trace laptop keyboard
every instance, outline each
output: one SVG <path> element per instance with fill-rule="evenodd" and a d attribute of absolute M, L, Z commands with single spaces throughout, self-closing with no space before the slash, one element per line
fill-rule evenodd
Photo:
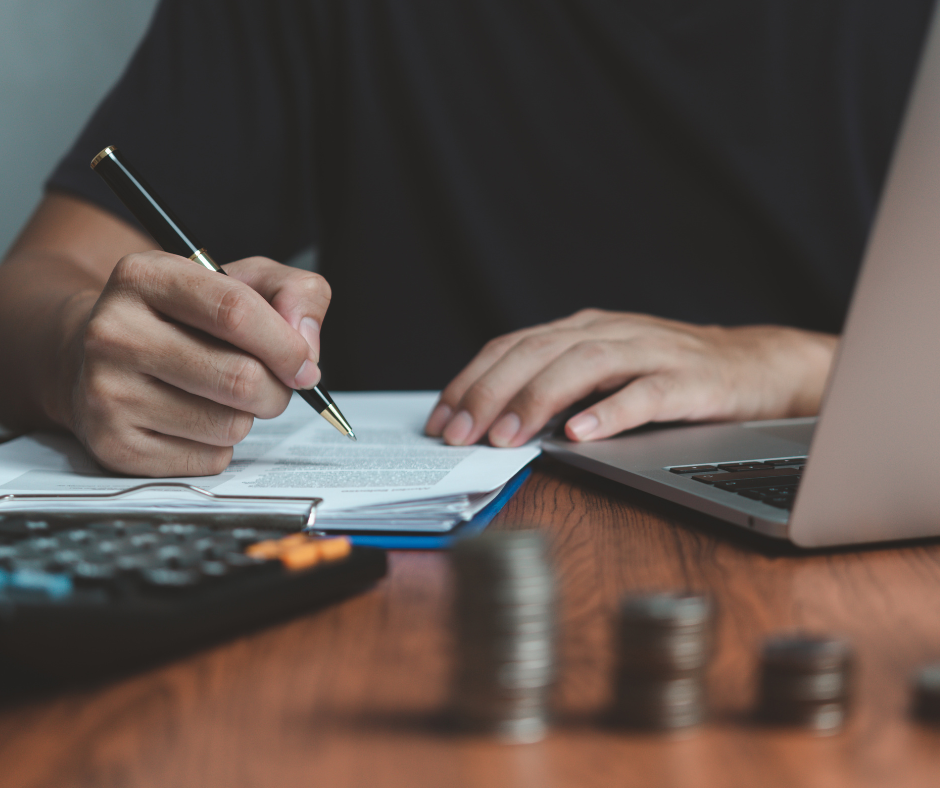
<path fill-rule="evenodd" d="M 806 459 L 805 456 L 705 465 L 668 467 L 670 472 L 688 477 L 695 481 L 782 509 L 791 510 Z"/>

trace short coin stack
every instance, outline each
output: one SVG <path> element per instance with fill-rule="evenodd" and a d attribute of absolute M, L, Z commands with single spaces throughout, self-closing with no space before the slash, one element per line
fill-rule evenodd
<path fill-rule="evenodd" d="M 711 650 L 712 634 L 712 605 L 706 596 L 686 593 L 662 593 L 626 597 L 621 604 L 616 642 L 617 662 L 615 680 L 615 698 L 611 721 L 622 726 L 653 730 L 677 730 L 700 724 L 706 715 L 705 674 Z"/>
<path fill-rule="evenodd" d="M 455 580 L 454 612 L 456 663 L 453 700 L 456 722 L 464 729 L 493 733 L 507 741 L 527 742 L 542 739 L 547 728 L 547 694 L 555 674 L 554 638 L 555 624 L 555 582 L 546 558 L 544 541 L 536 532 L 493 532 L 459 542 L 452 551 Z"/>
<path fill-rule="evenodd" d="M 771 724 L 800 726 L 822 733 L 836 732 L 845 721 L 851 696 L 854 655 L 852 647 L 847 641 L 837 638 L 799 634 L 769 638 L 765 643 L 762 652 L 758 714 L 762 720 Z"/>

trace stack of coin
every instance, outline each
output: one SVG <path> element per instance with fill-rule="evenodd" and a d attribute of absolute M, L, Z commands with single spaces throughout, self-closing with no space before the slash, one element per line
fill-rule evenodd
<path fill-rule="evenodd" d="M 678 730 L 699 724 L 706 715 L 705 674 L 711 650 L 712 634 L 712 606 L 707 597 L 688 593 L 661 593 L 627 597 L 621 603 L 616 645 L 617 658 L 613 722 L 624 726 L 653 730 Z"/>
<path fill-rule="evenodd" d="M 457 543 L 452 552 L 452 562 L 455 573 L 454 624 L 455 665 L 453 695 L 454 712 L 458 725 L 464 729 L 492 733 L 508 741 L 526 742 L 540 740 L 547 730 L 547 694 L 554 677 L 555 586 L 543 539 L 536 532 L 493 532 Z"/>
<path fill-rule="evenodd" d="M 847 641 L 837 638 L 803 634 L 772 637 L 765 642 L 762 653 L 758 713 L 760 718 L 771 724 L 801 726 L 821 733 L 836 732 L 845 721 L 851 697 L 854 656 L 852 647 Z"/>
<path fill-rule="evenodd" d="M 916 716 L 925 722 L 940 723 L 940 664 L 932 664 L 921 669 L 915 677 L 914 686 L 914 702 L 913 709 Z"/>

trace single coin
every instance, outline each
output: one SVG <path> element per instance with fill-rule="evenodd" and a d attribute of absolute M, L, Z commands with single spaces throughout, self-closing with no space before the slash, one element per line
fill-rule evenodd
<path fill-rule="evenodd" d="M 818 732 L 834 732 L 843 726 L 847 717 L 847 706 L 840 702 L 831 702 L 827 703 L 804 703 L 778 704 L 760 707 L 759 717 L 765 722 L 775 725 L 799 727 Z"/>
<path fill-rule="evenodd" d="M 847 701 L 851 694 L 852 679 L 850 671 L 844 670 L 827 671 L 816 673 L 787 673 L 765 669 L 761 678 L 761 695 L 765 704 L 788 703 L 809 703 L 829 701 Z"/>
<path fill-rule="evenodd" d="M 615 694 L 618 704 L 635 705 L 661 708 L 701 703 L 704 697 L 704 683 L 702 674 L 653 680 L 620 677 L 616 685 Z"/>
<path fill-rule="evenodd" d="M 623 598 L 620 607 L 620 621 L 622 626 L 679 627 L 704 626 L 711 620 L 713 609 L 712 603 L 708 597 L 691 592 L 633 594 Z"/>
<path fill-rule="evenodd" d="M 667 637 L 646 638 L 621 636 L 618 645 L 618 662 L 620 670 L 627 673 L 641 673 L 655 675 L 696 670 L 704 667 L 708 662 L 712 652 L 711 639 L 704 632 L 693 634 L 685 634 Z"/>
<path fill-rule="evenodd" d="M 647 709 L 636 707 L 616 707 L 610 715 L 611 721 L 616 725 L 637 729 L 655 731 L 677 730 L 695 727 L 705 722 L 707 715 L 705 707 L 700 704 L 693 704 L 673 709 Z"/>
<path fill-rule="evenodd" d="M 762 652 L 762 664 L 767 669 L 782 672 L 815 672 L 834 671 L 847 668 L 854 658 L 854 652 L 850 643 L 845 639 L 805 633 L 775 636 L 765 641 Z"/>
<path fill-rule="evenodd" d="M 551 661 L 555 650 L 553 640 L 540 637 L 503 637 L 471 641 L 456 641 L 456 650 L 468 663 L 473 664 L 480 662 L 504 663 L 509 662 L 547 662 Z"/>

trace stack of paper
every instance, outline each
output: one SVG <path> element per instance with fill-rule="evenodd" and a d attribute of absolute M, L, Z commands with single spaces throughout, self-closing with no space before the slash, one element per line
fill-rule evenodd
<path fill-rule="evenodd" d="M 508 480 L 540 453 L 536 444 L 509 450 L 483 446 L 451 447 L 423 435 L 422 426 L 437 397 L 434 393 L 355 393 L 335 396 L 338 404 L 357 433 L 358 443 L 341 436 L 296 396 L 285 413 L 270 421 L 257 420 L 249 436 L 237 446 L 231 466 L 219 476 L 171 480 L 196 485 L 220 496 L 322 498 L 316 517 L 316 528 L 323 530 L 445 532 L 473 516 L 498 494 Z M 125 490 L 153 479 L 135 479 L 107 474 L 90 459 L 75 440 L 63 435 L 32 435 L 0 445 L 0 495 L 92 495 Z M 142 512 L 185 506 L 181 492 L 149 490 L 141 501 Z M 21 500 L 0 501 L 0 514 L 17 506 L 35 506 L 35 499 Z M 101 500 L 68 498 L 67 506 L 101 506 Z M 274 506 L 273 502 L 245 502 L 245 507 Z"/>

